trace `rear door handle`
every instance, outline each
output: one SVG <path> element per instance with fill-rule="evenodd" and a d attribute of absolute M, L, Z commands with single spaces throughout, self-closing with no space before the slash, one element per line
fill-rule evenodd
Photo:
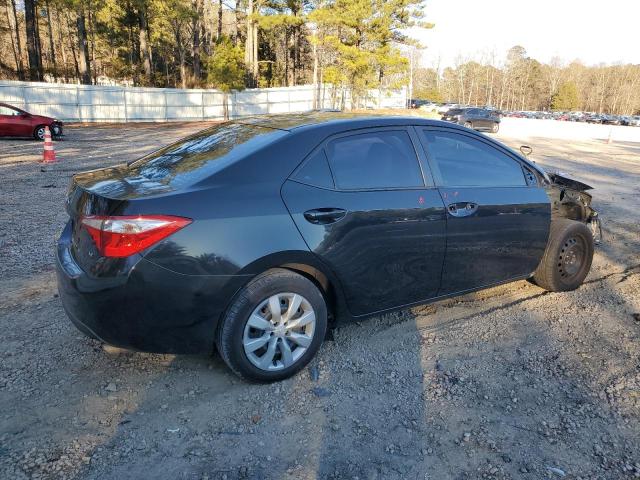
<path fill-rule="evenodd" d="M 458 202 L 447 205 L 447 210 L 450 215 L 456 217 L 463 217 L 470 216 L 478 210 L 478 204 L 471 202 Z"/>
<path fill-rule="evenodd" d="M 311 223 L 316 224 L 328 224 L 336 222 L 341 219 L 346 215 L 347 211 L 343 209 L 339 208 L 319 208 L 306 211 L 304 214 L 305 219 Z"/>

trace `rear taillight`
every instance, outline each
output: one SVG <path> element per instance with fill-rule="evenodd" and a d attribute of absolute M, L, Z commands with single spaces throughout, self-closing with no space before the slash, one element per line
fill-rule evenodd
<path fill-rule="evenodd" d="M 126 257 L 139 252 L 153 245 L 191 223 L 191 219 L 180 217 L 160 215 L 140 215 L 138 216 L 84 216 L 79 220 L 91 236 L 100 254 L 106 257 Z"/>

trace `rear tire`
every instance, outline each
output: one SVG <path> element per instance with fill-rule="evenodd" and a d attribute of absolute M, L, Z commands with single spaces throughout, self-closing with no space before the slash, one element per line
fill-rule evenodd
<path fill-rule="evenodd" d="M 292 376 L 306 366 L 317 352 L 325 336 L 327 325 L 327 307 L 321 291 L 307 278 L 286 269 L 272 269 L 258 276 L 239 292 L 219 325 L 216 340 L 217 349 L 225 362 L 234 373 L 245 380 L 260 382 L 271 382 L 285 379 Z"/>
<path fill-rule="evenodd" d="M 552 221 L 547 247 L 542 259 L 533 276 L 533 281 L 539 286 L 549 291 L 555 292 L 575 290 L 581 285 L 589 272 L 591 266 L 594 250 L 592 233 L 586 225 L 577 221 L 562 218 Z"/>
<path fill-rule="evenodd" d="M 467 128 L 472 129 L 473 127 L 472 123 L 470 122 L 464 122 L 463 126 Z"/>
<path fill-rule="evenodd" d="M 491 130 L 492 133 L 498 133 L 499 129 L 499 125 L 498 123 L 494 123 Z"/>

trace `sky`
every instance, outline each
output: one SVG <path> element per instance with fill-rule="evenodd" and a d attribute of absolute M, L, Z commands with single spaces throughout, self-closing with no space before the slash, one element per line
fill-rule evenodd
<path fill-rule="evenodd" d="M 566 63 L 578 59 L 588 65 L 622 63 L 640 64 L 640 0 L 425 0 L 425 21 L 436 23 L 433 29 L 413 29 L 409 34 L 428 47 L 422 54 L 422 66 L 434 67 L 440 57 L 441 68 L 454 65 L 457 57 L 480 60 L 484 54 L 494 51 L 498 61 L 504 60 L 507 49 L 515 45 L 523 46 L 529 56 L 543 62 L 548 62 L 555 56 L 559 57 Z"/>

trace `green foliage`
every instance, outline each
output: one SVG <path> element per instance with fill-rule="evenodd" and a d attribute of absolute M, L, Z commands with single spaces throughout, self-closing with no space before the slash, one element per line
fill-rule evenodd
<path fill-rule="evenodd" d="M 437 88 L 433 87 L 419 87 L 414 89 L 413 98 L 415 99 L 432 101 L 433 102 L 443 102 L 444 100 L 441 92 Z"/>
<path fill-rule="evenodd" d="M 407 46 L 413 49 L 418 45 L 405 34 L 412 27 L 434 27 L 422 21 L 422 0 L 246 0 L 231 2 L 212 0 L 51 0 L 37 1 L 42 12 L 51 13 L 51 48 L 47 43 L 43 48 L 44 71 L 51 71 L 53 57 L 57 57 L 58 80 L 73 82 L 78 78 L 79 46 L 76 18 L 82 12 L 86 22 L 86 42 L 81 42 L 88 52 L 93 82 L 120 83 L 149 86 L 178 86 L 183 88 L 200 86 L 207 82 L 228 90 L 242 87 L 241 83 L 266 87 L 302 84 L 318 81 L 333 83 L 340 89 L 351 89 L 356 99 L 365 97 L 370 88 L 394 88 L 408 84 Z M 6 15 L 0 15 L 0 43 L 5 37 L 12 41 L 10 24 L 4 29 Z M 42 39 L 48 38 L 47 14 L 37 17 Z M 242 48 L 245 66 L 241 68 L 237 61 Z M 18 72 L 18 60 L 11 59 L 11 64 Z"/>
<path fill-rule="evenodd" d="M 232 90 L 240 90 L 244 89 L 246 72 L 244 61 L 244 50 L 239 46 L 235 46 L 228 37 L 222 37 L 215 47 L 212 55 L 206 59 L 207 79 L 209 84 L 218 89 L 226 93 Z"/>
<path fill-rule="evenodd" d="M 309 14 L 309 19 L 318 25 L 321 33 L 318 43 L 327 56 L 333 59 L 325 71 L 325 80 L 349 88 L 357 103 L 358 98 L 364 97 L 369 89 L 383 85 L 391 88 L 406 85 L 409 63 L 396 45 L 404 43 L 411 43 L 402 32 L 411 26 L 423 26 L 429 28 L 433 25 L 417 23 L 422 16 L 421 1 L 417 0 L 337 0 L 324 3 Z"/>
<path fill-rule="evenodd" d="M 572 82 L 566 82 L 561 84 L 557 92 L 552 96 L 551 107 L 554 110 L 567 111 L 576 110 L 580 105 L 580 101 L 577 86 Z"/>

